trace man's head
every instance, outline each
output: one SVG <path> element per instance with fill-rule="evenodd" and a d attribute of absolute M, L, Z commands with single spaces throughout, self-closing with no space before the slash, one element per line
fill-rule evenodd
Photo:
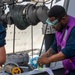
<path fill-rule="evenodd" d="M 55 24 L 58 24 L 55 26 L 53 26 L 56 30 L 60 32 L 60 30 L 61 32 L 63 28 L 66 27 L 66 26 L 68 22 L 68 18 L 67 14 L 65 10 L 62 6 L 56 5 L 54 6 L 49 10 L 48 15 L 50 22 L 53 22 L 57 20 L 59 22 Z"/>

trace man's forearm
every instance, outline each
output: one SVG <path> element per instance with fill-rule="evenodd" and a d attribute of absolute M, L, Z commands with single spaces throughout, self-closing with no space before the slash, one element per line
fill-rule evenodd
<path fill-rule="evenodd" d="M 5 63 L 6 59 L 6 53 L 4 45 L 3 47 L 0 47 L 0 66 L 1 66 Z"/>
<path fill-rule="evenodd" d="M 59 61 L 64 60 L 62 59 L 66 59 L 66 57 L 62 52 L 58 52 L 60 53 L 55 54 L 50 57 L 49 56 L 49 60 L 50 62 L 48 63 Z"/>
<path fill-rule="evenodd" d="M 49 50 L 47 52 L 47 56 L 49 57 L 57 53 L 51 48 L 49 48 Z"/>
<path fill-rule="evenodd" d="M 53 55 L 57 53 L 51 48 L 49 48 L 47 52 L 40 57 L 48 57 Z"/>

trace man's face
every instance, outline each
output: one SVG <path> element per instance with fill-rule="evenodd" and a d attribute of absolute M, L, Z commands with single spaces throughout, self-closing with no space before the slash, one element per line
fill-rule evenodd
<path fill-rule="evenodd" d="M 56 31 L 61 32 L 66 26 L 68 22 L 68 18 L 69 17 L 65 16 L 61 18 L 56 19 L 58 20 L 58 21 L 57 25 L 53 26 L 53 27 Z M 49 17 L 50 21 L 52 21 L 57 20 L 54 18 L 53 20 L 52 16 L 50 19 Z"/>

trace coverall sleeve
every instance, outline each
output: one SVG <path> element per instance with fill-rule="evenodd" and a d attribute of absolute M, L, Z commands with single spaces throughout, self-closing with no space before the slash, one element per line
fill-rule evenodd
<path fill-rule="evenodd" d="M 61 50 L 62 52 L 67 58 L 71 58 L 71 57 L 75 56 L 75 26 L 72 30 L 69 38 L 65 48 Z"/>
<path fill-rule="evenodd" d="M 56 38 L 55 38 L 53 43 L 51 47 L 49 48 L 51 48 L 57 52 L 58 52 L 57 49 L 57 45 Z"/>
<path fill-rule="evenodd" d="M 6 30 L 2 24 L 0 24 L 0 47 L 4 46 L 6 43 L 5 36 L 6 38 Z"/>

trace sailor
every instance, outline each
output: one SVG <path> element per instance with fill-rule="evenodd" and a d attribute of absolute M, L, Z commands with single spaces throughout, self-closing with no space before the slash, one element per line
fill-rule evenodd
<path fill-rule="evenodd" d="M 44 54 L 38 59 L 38 63 L 39 65 L 42 64 L 42 65 L 44 64 L 48 64 L 52 62 L 61 61 L 62 59 L 62 63 L 66 71 L 65 74 L 68 75 L 75 75 L 75 18 L 67 14 L 65 10 L 62 6 L 58 5 L 56 5 L 52 7 L 49 11 L 48 15 L 48 19 L 45 21 L 49 24 L 53 26 L 52 27 L 56 30 L 55 35 L 55 39 L 53 43 L 45 54 Z"/>

